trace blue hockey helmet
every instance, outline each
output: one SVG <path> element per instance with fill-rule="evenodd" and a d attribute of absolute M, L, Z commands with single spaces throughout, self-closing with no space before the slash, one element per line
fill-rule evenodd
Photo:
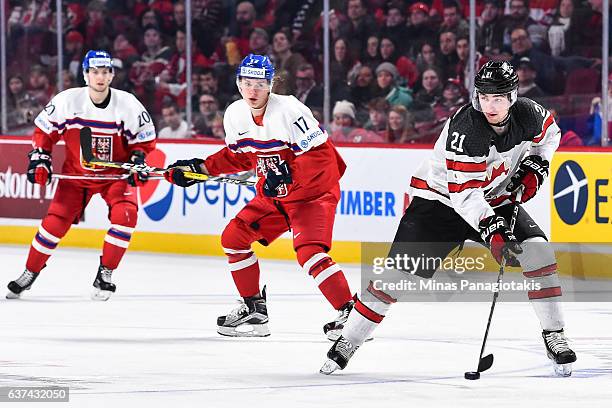
<path fill-rule="evenodd" d="M 109 52 L 99 50 L 89 50 L 86 54 L 83 60 L 82 65 L 83 71 L 86 72 L 92 67 L 107 67 L 113 70 L 112 62 L 112 58 Z"/>
<path fill-rule="evenodd" d="M 236 74 L 237 80 L 243 77 L 246 78 L 265 79 L 272 83 L 275 71 L 273 65 L 268 56 L 253 54 L 248 54 L 242 61 L 238 67 Z"/>

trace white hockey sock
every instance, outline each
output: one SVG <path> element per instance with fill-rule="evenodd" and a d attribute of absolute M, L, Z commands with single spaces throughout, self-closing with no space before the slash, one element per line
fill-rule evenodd
<path fill-rule="evenodd" d="M 552 331 L 563 329 L 565 324 L 563 314 L 560 303 L 557 300 L 532 300 L 531 303 L 539 320 L 543 330 Z"/>
<path fill-rule="evenodd" d="M 374 301 L 364 302 L 358 299 L 355 304 L 354 308 L 350 314 L 342 332 L 342 336 L 349 340 L 353 344 L 360 346 L 365 342 L 365 340 L 371 337 L 374 330 L 383 319 L 391 305 L 377 300 Z"/>

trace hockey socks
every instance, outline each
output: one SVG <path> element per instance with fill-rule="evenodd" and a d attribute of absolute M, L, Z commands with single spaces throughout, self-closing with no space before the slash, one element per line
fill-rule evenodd
<path fill-rule="evenodd" d="M 36 273 L 41 271 L 48 259 L 53 253 L 59 242 L 69 227 L 65 227 L 63 219 L 55 216 L 47 216 L 43 221 L 32 241 L 26 264 L 26 270 Z"/>
<path fill-rule="evenodd" d="M 340 267 L 331 259 L 327 253 L 321 252 L 323 247 L 309 245 L 298 248 L 297 253 L 298 261 L 302 266 L 305 272 L 312 276 L 320 291 L 334 308 L 334 309 L 339 310 L 349 302 L 352 298 L 348 283 Z"/>
<path fill-rule="evenodd" d="M 129 245 L 134 228 L 117 224 L 112 224 L 105 236 L 101 260 L 101 264 L 107 268 L 113 270 L 117 268 Z"/>
<path fill-rule="evenodd" d="M 243 250 L 239 250 L 227 248 L 223 248 L 228 258 L 229 268 L 236 286 L 241 297 L 248 298 L 257 295 L 259 292 L 259 280 L 260 272 L 258 260 L 253 252 L 249 249 Z"/>
<path fill-rule="evenodd" d="M 372 333 L 384 318 L 392 303 L 390 303 L 380 300 L 373 295 L 369 291 L 362 295 L 368 301 L 364 301 L 355 296 L 355 302 L 353 310 L 350 314 L 342 332 L 342 336 L 355 345 L 360 346 L 368 339 L 372 337 Z"/>

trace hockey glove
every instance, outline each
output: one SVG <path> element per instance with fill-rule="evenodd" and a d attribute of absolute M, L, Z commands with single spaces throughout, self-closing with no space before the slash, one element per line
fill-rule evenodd
<path fill-rule="evenodd" d="M 194 159 L 188 160 L 179 160 L 169 166 L 167 171 L 163 174 L 167 181 L 182 187 L 188 187 L 200 182 L 197 180 L 189 179 L 184 176 L 184 172 L 190 172 L 203 174 L 207 174 L 201 166 L 205 161 L 194 157 Z"/>
<path fill-rule="evenodd" d="M 497 262 L 501 265 L 502 257 L 505 257 L 507 265 L 512 266 L 521 266 L 515 256 L 523 252 L 522 248 L 514 235 L 508 227 L 503 217 L 495 215 L 482 219 L 479 224 L 479 228 L 482 239 L 488 245 L 491 252 Z"/>
<path fill-rule="evenodd" d="M 27 154 L 30 160 L 27 172 L 27 178 L 30 183 L 44 185 L 50 183 L 52 174 L 51 152 L 45 150 L 39 147 L 34 149 Z"/>
<path fill-rule="evenodd" d="M 272 163 L 266 175 L 266 177 L 263 186 L 263 192 L 265 196 L 270 197 L 277 197 L 279 193 L 278 189 L 282 186 L 288 184 L 292 184 L 292 179 L 289 167 L 287 162 L 281 162 L 278 166 Z"/>
<path fill-rule="evenodd" d="M 132 171 L 127 180 L 129 185 L 136 187 L 144 185 L 148 179 L 149 176 L 147 172 L 137 171 Z M 131 154 L 129 162 L 138 165 L 145 165 L 145 153 L 140 150 L 134 150 Z"/>
<path fill-rule="evenodd" d="M 507 191 L 514 192 L 521 187 L 523 187 L 523 191 L 520 202 L 525 203 L 534 196 L 542 185 L 549 172 L 549 162 L 541 157 L 536 155 L 531 155 L 523 159 L 516 173 L 511 177 L 511 181 L 506 188 Z"/>

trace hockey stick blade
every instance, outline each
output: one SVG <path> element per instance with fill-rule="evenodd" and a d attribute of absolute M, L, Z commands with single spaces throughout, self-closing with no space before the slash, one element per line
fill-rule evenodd
<path fill-rule="evenodd" d="M 157 175 L 163 175 L 168 169 L 149 166 L 145 164 L 139 164 L 101 160 L 93 155 L 92 144 L 92 135 L 91 128 L 87 127 L 83 127 L 80 131 L 80 143 L 82 156 L 85 161 L 102 167 L 119 168 L 131 172 L 144 172 Z M 253 186 L 257 183 L 255 181 L 243 180 L 231 177 L 211 176 L 205 174 L 190 172 L 184 172 L 185 178 L 201 181 L 211 181 L 248 186 Z"/>
<path fill-rule="evenodd" d="M 493 353 L 488 355 L 480 359 L 477 370 L 479 372 L 483 372 L 487 370 L 492 367 L 494 359 Z"/>

